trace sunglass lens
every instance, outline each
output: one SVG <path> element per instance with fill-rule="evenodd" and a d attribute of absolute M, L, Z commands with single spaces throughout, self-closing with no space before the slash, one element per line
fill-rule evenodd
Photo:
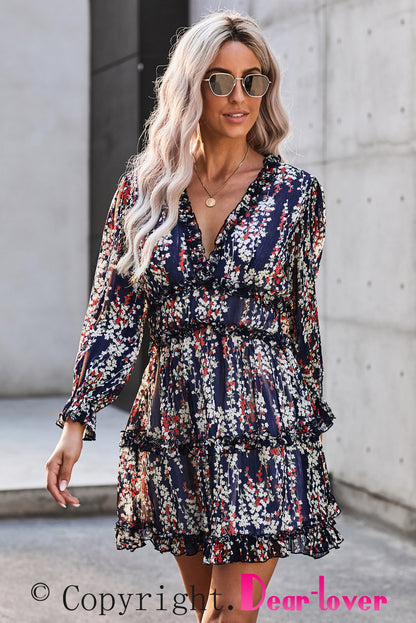
<path fill-rule="evenodd" d="M 259 97 L 263 96 L 266 92 L 268 88 L 269 84 L 267 77 L 263 75 L 252 74 L 247 76 L 244 80 L 244 86 L 247 93 L 251 96 L 255 97 Z"/>
<path fill-rule="evenodd" d="M 232 76 L 228 74 L 212 74 L 209 80 L 211 89 L 215 95 L 224 96 L 229 94 L 233 88 L 234 84 L 234 80 Z"/>

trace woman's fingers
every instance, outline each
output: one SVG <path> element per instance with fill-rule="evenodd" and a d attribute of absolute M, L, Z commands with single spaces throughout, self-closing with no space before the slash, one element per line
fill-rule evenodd
<path fill-rule="evenodd" d="M 56 501 L 64 508 L 69 504 L 76 506 L 80 505 L 78 498 L 70 494 L 67 488 L 71 478 L 73 466 L 77 461 L 80 455 L 82 447 L 82 435 L 83 427 L 72 424 L 65 426 L 60 440 L 53 453 L 46 464 L 47 478 L 47 483 L 46 487 Z"/>
<path fill-rule="evenodd" d="M 80 504 L 78 499 L 70 494 L 67 488 L 71 478 L 73 466 L 79 457 L 67 456 L 67 454 L 64 454 L 63 461 L 62 465 L 61 465 L 57 480 L 58 487 L 61 494 L 64 499 L 66 504 L 68 503 L 77 508 Z"/>
<path fill-rule="evenodd" d="M 80 503 L 78 498 L 70 494 L 68 490 L 65 490 L 62 494 L 65 500 L 65 508 L 68 504 L 76 507 L 80 507 Z"/>
<path fill-rule="evenodd" d="M 65 507 L 69 504 L 76 507 L 80 505 L 79 499 L 69 493 L 67 487 L 70 480 L 73 466 L 76 461 L 72 458 L 66 457 L 65 455 L 61 458 L 58 453 L 54 453 L 48 461 L 46 465 L 47 475 L 47 489 L 55 500 L 63 507 Z"/>
<path fill-rule="evenodd" d="M 47 482 L 46 487 L 52 496 L 62 507 L 66 507 L 66 502 L 65 497 L 59 488 L 58 479 L 62 462 L 56 452 L 49 458 L 46 464 L 47 478 Z"/>

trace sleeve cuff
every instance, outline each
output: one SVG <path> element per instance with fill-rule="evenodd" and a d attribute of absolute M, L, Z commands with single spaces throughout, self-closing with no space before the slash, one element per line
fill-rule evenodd
<path fill-rule="evenodd" d="M 66 420 L 68 419 L 85 425 L 83 436 L 83 441 L 91 441 L 96 439 L 96 430 L 95 415 L 92 410 L 81 406 L 72 404 L 69 402 L 60 413 L 56 422 L 59 427 L 63 428 Z"/>

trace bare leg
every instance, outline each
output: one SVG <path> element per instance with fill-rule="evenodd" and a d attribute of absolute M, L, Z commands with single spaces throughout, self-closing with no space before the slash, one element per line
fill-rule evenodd
<path fill-rule="evenodd" d="M 260 577 L 266 587 L 270 580 L 279 558 L 272 558 L 262 563 L 250 563 L 238 562 L 221 565 L 213 565 L 212 570 L 211 584 L 209 594 L 208 606 L 202 619 L 202 623 L 211 623 L 215 621 L 222 623 L 256 623 L 258 615 L 258 610 L 251 611 L 241 610 L 241 573 L 253 573 Z M 262 594 L 260 584 L 256 581 L 253 586 L 253 604 L 259 603 Z"/>
<path fill-rule="evenodd" d="M 178 565 L 186 591 L 191 602 L 194 595 L 193 604 L 198 623 L 201 623 L 204 612 L 207 606 L 211 580 L 212 566 L 203 564 L 203 553 L 199 552 L 192 556 L 183 555 L 174 557 Z"/>
<path fill-rule="evenodd" d="M 241 611 L 241 573 L 253 573 L 260 577 L 266 587 L 267 587 L 279 558 L 273 558 L 263 563 L 248 563 L 238 562 L 220 565 L 206 565 L 202 563 L 203 556 L 202 551 L 193 556 L 185 555 L 174 557 L 179 567 L 185 588 L 190 600 L 194 597 L 193 604 L 198 623 L 211 623 L 215 621 L 222 623 L 256 623 L 258 615 L 258 610 L 252 611 Z M 261 588 L 256 581 L 253 586 L 253 604 L 258 603 L 261 597 Z M 230 604 L 233 608 L 229 609 Z"/>

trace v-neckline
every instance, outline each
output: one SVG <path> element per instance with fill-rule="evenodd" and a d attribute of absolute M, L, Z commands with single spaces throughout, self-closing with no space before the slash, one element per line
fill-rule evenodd
<path fill-rule="evenodd" d="M 280 157 L 268 154 L 263 157 L 263 163 L 255 178 L 251 181 L 241 198 L 232 210 L 228 214 L 220 228 L 214 240 L 214 246 L 212 251 L 207 255 L 202 239 L 202 232 L 195 214 L 186 189 L 183 194 L 184 203 L 190 216 L 191 223 L 193 224 L 197 237 L 197 243 L 200 259 L 205 261 L 206 265 L 210 263 L 217 253 L 221 239 L 224 235 L 232 218 L 237 222 L 239 213 L 243 207 L 247 207 L 247 202 L 251 197 L 255 188 L 265 175 L 268 169 L 268 165 L 267 161 L 271 156 L 280 162 Z"/>

